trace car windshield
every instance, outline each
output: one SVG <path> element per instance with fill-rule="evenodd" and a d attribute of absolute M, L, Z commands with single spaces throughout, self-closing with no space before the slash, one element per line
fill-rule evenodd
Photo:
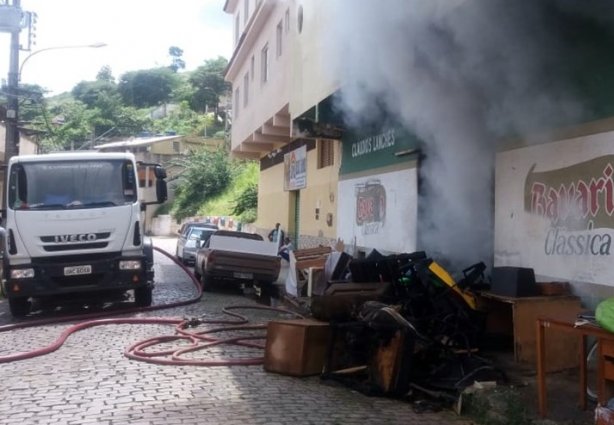
<path fill-rule="evenodd" d="M 190 232 L 188 239 L 195 240 L 199 240 L 204 241 L 208 240 L 212 233 L 216 232 L 215 231 L 214 229 L 202 228 L 193 228 Z"/>
<path fill-rule="evenodd" d="M 9 207 L 13 209 L 47 210 L 91 208 L 116 206 L 137 202 L 137 191 L 135 170 L 132 161 L 108 159 L 110 160 L 60 161 L 18 163 L 13 165 L 10 172 L 9 199 Z"/>

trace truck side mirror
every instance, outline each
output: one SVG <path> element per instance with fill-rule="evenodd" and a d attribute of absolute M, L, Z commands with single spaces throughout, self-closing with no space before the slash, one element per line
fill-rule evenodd
<path fill-rule="evenodd" d="M 159 179 L 156 180 L 156 193 L 157 201 L 158 203 L 162 203 L 166 201 L 168 197 L 168 195 L 167 184 L 165 180 L 159 178 Z"/>
<path fill-rule="evenodd" d="M 158 165 L 154 167 L 154 174 L 157 179 L 165 179 L 167 176 L 166 170 L 161 166 Z"/>

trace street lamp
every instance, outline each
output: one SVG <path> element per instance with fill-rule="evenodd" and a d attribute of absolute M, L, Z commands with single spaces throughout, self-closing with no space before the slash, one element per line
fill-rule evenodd
<path fill-rule="evenodd" d="M 31 57 L 43 52 L 53 50 L 69 49 L 82 48 L 100 48 L 108 45 L 105 43 L 100 42 L 96 43 L 79 45 L 70 45 L 54 46 L 40 49 L 33 52 L 26 56 L 22 62 L 19 68 L 18 73 L 18 79 L 20 82 L 23 68 L 26 63 Z"/>
<path fill-rule="evenodd" d="M 19 61 L 18 54 L 19 50 L 18 33 L 17 37 L 13 37 L 14 41 L 11 47 L 11 55 L 10 68 L 7 89 L 8 98 L 7 103 L 6 135 L 5 142 L 5 163 L 8 163 L 9 159 L 19 153 L 19 145 L 20 135 L 18 129 L 19 106 L 18 101 L 18 87 L 22 71 L 25 65 L 31 57 L 40 53 L 51 50 L 83 48 L 95 48 L 106 47 L 106 43 L 98 43 L 74 45 L 67 45 L 55 46 L 39 49 L 27 55 L 18 67 L 17 65 Z"/>
<path fill-rule="evenodd" d="M 49 47 L 40 49 L 31 53 L 19 64 L 19 35 L 20 29 L 15 29 L 11 34 L 11 46 L 7 90 L 7 107 L 5 125 L 5 161 L 4 182 L 7 182 L 8 163 L 10 158 L 19 154 L 19 148 L 20 136 L 18 128 L 19 109 L 18 94 L 18 87 L 24 65 L 31 57 L 45 51 L 61 49 L 86 48 L 99 48 L 107 45 L 104 43 L 99 43 L 79 45 L 68 45 Z M 14 3 L 19 7 L 19 0 L 14 0 Z M 7 208 L 6 207 L 2 201 L 3 208 Z"/>

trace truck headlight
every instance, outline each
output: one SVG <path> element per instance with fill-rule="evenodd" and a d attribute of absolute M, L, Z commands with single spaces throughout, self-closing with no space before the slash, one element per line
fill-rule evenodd
<path fill-rule="evenodd" d="M 33 268 L 29 268 L 25 269 L 15 269 L 11 270 L 11 274 L 10 275 L 12 279 L 20 279 L 33 278 L 35 273 Z"/>
<path fill-rule="evenodd" d="M 141 269 L 141 261 L 137 260 L 123 260 L 119 262 L 119 269 L 122 270 L 137 270 Z"/>

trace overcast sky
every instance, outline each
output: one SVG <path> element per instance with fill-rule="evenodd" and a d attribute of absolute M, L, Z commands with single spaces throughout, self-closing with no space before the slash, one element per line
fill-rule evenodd
<path fill-rule="evenodd" d="M 76 48 L 56 49 L 38 53 L 27 59 L 22 71 L 21 82 L 28 84 L 39 84 L 55 94 L 71 90 L 79 81 L 93 81 L 101 67 L 108 65 L 117 79 L 123 72 L 169 65 L 171 60 L 168 54 L 169 47 L 176 46 L 183 49 L 187 70 L 192 70 L 199 66 L 207 59 L 223 56 L 229 59 L 232 52 L 232 17 L 223 11 L 225 0 L 177 0 L 170 2 L 147 0 L 21 0 L 23 11 L 32 11 L 38 14 L 36 45 L 32 51 L 53 47 L 107 43 L 105 48 Z M 10 35 L 0 32 L 0 79 L 7 80 L 10 46 Z M 23 30 L 20 38 L 22 46 L 27 44 L 27 31 Z M 31 52 L 20 51 L 20 62 L 26 59 Z"/>

